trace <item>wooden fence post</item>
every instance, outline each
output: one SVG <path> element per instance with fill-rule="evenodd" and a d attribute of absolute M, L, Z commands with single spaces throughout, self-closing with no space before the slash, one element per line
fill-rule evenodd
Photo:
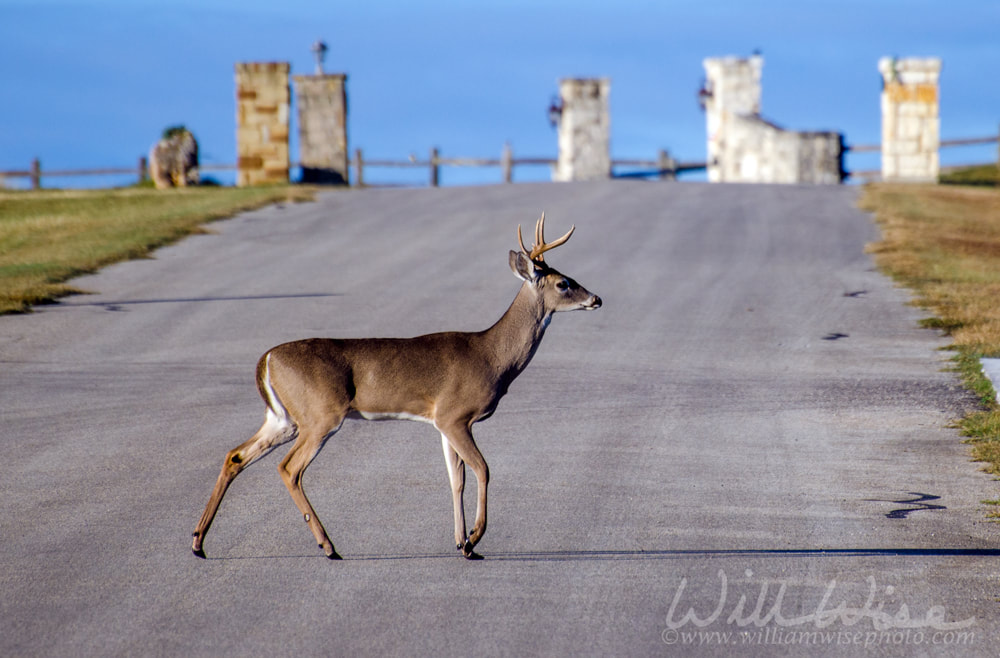
<path fill-rule="evenodd" d="M 39 190 L 41 187 L 41 170 L 40 161 L 37 157 L 32 160 L 30 172 L 31 186 L 33 190 Z"/>
<path fill-rule="evenodd" d="M 512 183 L 512 163 L 513 159 L 512 152 L 512 148 L 509 142 L 505 142 L 501 156 L 501 164 L 504 183 Z"/>
<path fill-rule="evenodd" d="M 660 180 L 676 180 L 677 176 L 676 167 L 676 161 L 670 156 L 668 151 L 662 149 L 659 151 L 658 162 L 658 167 L 660 171 Z"/>
<path fill-rule="evenodd" d="M 141 184 L 147 180 L 148 176 L 148 171 L 147 158 L 144 156 L 140 156 L 138 160 L 138 183 Z"/>
<path fill-rule="evenodd" d="M 356 148 L 355 153 L 355 187 L 363 187 L 364 183 L 363 164 L 362 151 L 360 148 Z"/>
<path fill-rule="evenodd" d="M 430 185 L 433 187 L 439 187 L 439 151 L 437 147 L 433 147 L 430 152 L 430 159 L 429 163 L 430 169 Z"/>

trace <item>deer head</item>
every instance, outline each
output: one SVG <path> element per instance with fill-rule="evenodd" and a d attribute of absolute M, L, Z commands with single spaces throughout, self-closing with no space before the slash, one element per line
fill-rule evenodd
<path fill-rule="evenodd" d="M 575 230 L 575 225 L 563 236 L 552 242 L 546 243 L 544 237 L 544 224 L 545 216 L 543 212 L 535 227 L 535 241 L 531 249 L 525 248 L 520 225 L 518 225 L 518 240 L 522 251 L 509 251 L 509 261 L 512 271 L 536 292 L 547 311 L 595 310 L 601 306 L 601 299 L 581 286 L 573 279 L 562 274 L 544 261 L 544 253 L 565 243 Z"/>

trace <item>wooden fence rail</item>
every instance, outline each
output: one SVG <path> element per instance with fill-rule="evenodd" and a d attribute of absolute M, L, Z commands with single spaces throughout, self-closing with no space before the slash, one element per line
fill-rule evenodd
<path fill-rule="evenodd" d="M 1000 168 L 1000 131 L 998 134 L 992 136 L 943 140 L 939 141 L 939 149 L 975 145 L 998 144 L 998 151 L 996 163 Z M 866 181 L 878 181 L 881 177 L 881 170 L 859 170 L 848 173 L 849 177 Z M 849 145 L 845 147 L 845 151 L 854 153 L 875 152 L 881 152 L 881 144 L 862 144 L 858 145 Z M 940 172 L 945 173 L 956 170 L 988 163 L 973 163 L 965 165 L 953 165 L 940 167 Z"/>
<path fill-rule="evenodd" d="M 943 140 L 939 141 L 939 148 L 943 148 L 974 145 L 979 145 L 995 143 L 1000 143 L 1000 135 L 994 135 L 992 136 L 984 137 Z M 849 145 L 844 148 L 849 152 L 881 152 L 881 144 L 862 144 L 860 145 Z"/>
<path fill-rule="evenodd" d="M 47 178 L 88 176 L 95 175 L 134 175 L 139 183 L 149 178 L 147 159 L 143 156 L 138 159 L 136 166 L 130 168 L 124 167 L 112 168 L 49 170 L 42 171 L 40 160 L 37 158 L 33 159 L 28 170 L 0 170 L 0 189 L 5 178 L 30 178 L 31 188 L 36 190 L 41 188 L 41 180 L 43 176 Z M 199 166 L 199 171 L 216 171 L 235 170 L 237 165 L 225 164 L 203 164 Z"/>
<path fill-rule="evenodd" d="M 413 155 L 404 160 L 380 159 L 365 158 L 360 148 L 356 150 L 348 165 L 355 173 L 354 186 L 365 186 L 365 171 L 371 168 L 423 168 L 428 170 L 428 183 L 432 186 L 440 186 L 440 168 L 445 167 L 497 167 L 501 169 L 501 180 L 509 184 L 513 179 L 513 169 L 518 166 L 556 166 L 557 159 L 549 157 L 514 157 L 510 145 L 505 145 L 499 158 L 443 157 L 438 148 L 432 148 L 427 159 L 419 159 Z M 148 178 L 148 164 L 145 157 L 140 157 L 135 167 L 61 170 L 43 170 L 39 159 L 35 157 L 28 170 L 16 170 L 0 171 L 0 184 L 4 178 L 28 178 L 32 189 L 40 189 L 42 178 L 69 177 L 96 175 L 133 175 L 140 183 Z M 666 150 L 661 150 L 657 159 L 620 159 L 611 161 L 613 167 L 637 167 L 645 169 L 615 175 L 619 177 L 658 177 L 664 179 L 673 179 L 679 173 L 704 169 L 705 163 L 692 162 L 682 163 L 671 158 Z M 232 171 L 237 169 L 236 164 L 201 164 L 200 171 Z M 298 167 L 298 163 L 290 163 L 290 168 Z"/>
<path fill-rule="evenodd" d="M 406 160 L 365 159 L 361 149 L 356 149 L 349 165 L 355 171 L 354 186 L 365 186 L 365 170 L 371 167 L 400 168 L 426 168 L 429 172 L 429 184 L 437 187 L 440 183 L 440 168 L 444 166 L 459 167 L 500 167 L 502 182 L 512 183 L 514 166 L 555 166 L 559 160 L 549 157 L 521 157 L 515 158 L 509 145 L 505 145 L 500 158 L 482 158 L 442 157 L 438 148 L 432 148 L 427 159 L 421 160 L 412 155 Z M 643 167 L 647 170 L 612 175 L 616 177 L 647 177 L 654 176 L 666 179 L 673 179 L 679 173 L 704 169 L 705 163 L 690 162 L 686 163 L 679 162 L 670 157 L 667 151 L 661 149 L 657 160 L 631 159 L 621 159 L 611 160 L 612 167 Z"/>
<path fill-rule="evenodd" d="M 556 166 L 557 159 L 549 157 L 514 157 L 509 143 L 505 145 L 499 158 L 443 157 L 438 148 L 432 148 L 427 158 L 421 160 L 412 154 L 407 160 L 365 159 L 361 149 L 357 149 L 347 165 L 355 171 L 354 186 L 365 186 L 365 171 L 370 168 L 423 168 L 428 170 L 428 183 L 432 186 L 440 185 L 440 167 L 497 167 L 501 169 L 501 180 L 506 183 L 512 182 L 514 166 Z M 61 170 L 42 170 L 40 160 L 34 158 L 28 170 L 0 170 L 0 188 L 5 178 L 28 178 L 32 189 L 40 189 L 42 178 L 72 177 L 96 175 L 134 175 L 140 183 L 148 178 L 148 164 L 145 157 L 139 157 L 135 167 Z M 705 162 L 678 162 L 665 150 L 660 150 L 657 159 L 612 159 L 612 168 L 633 168 L 638 170 L 611 174 L 616 178 L 656 177 L 671 180 L 681 173 L 706 169 Z M 940 148 L 1000 143 L 1000 135 L 944 140 L 940 141 Z M 845 145 L 845 151 L 853 153 L 880 152 L 880 144 Z M 237 169 L 236 164 L 202 164 L 199 171 L 233 171 Z M 848 173 L 853 178 L 878 178 L 879 171 L 857 171 Z M 298 167 L 298 163 L 290 163 L 290 168 Z"/>

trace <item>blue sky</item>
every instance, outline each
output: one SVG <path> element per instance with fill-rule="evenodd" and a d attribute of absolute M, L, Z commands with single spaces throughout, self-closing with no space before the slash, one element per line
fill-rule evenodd
<path fill-rule="evenodd" d="M 36 155 L 48 169 L 132 166 L 169 124 L 185 123 L 199 139 L 203 163 L 235 162 L 234 62 L 289 60 L 294 75 L 313 72 L 310 44 L 321 38 L 329 44 L 326 71 L 348 73 L 349 142 L 372 158 L 424 157 L 433 145 L 447 156 L 496 157 L 507 140 L 517 156 L 556 156 L 556 138 L 545 111 L 562 77 L 611 77 L 612 156 L 653 158 L 661 147 L 683 160 L 705 159 L 705 118 L 695 102 L 706 57 L 763 52 L 763 115 L 790 130 L 841 130 L 850 144 L 879 142 L 879 56 L 941 56 L 942 138 L 995 135 L 1000 119 L 1000 2 L 989 0 L 716 1 L 712 2 L 551 0 L 492 2 L 467 0 L 331 2 L 240 0 L 29 0 L 0 0 L 0 169 L 25 169 Z M 996 157 L 996 146 L 942 150 L 942 163 L 986 161 Z M 499 171 L 444 169 L 444 184 L 498 181 Z M 876 169 L 878 155 L 848 157 L 849 169 Z M 407 181 L 407 172 L 370 170 L 366 179 Z M 546 168 L 515 170 L 517 180 L 548 180 Z M 89 185 L 97 180 L 48 179 L 46 186 Z M 426 181 L 422 170 L 409 178 Z"/>

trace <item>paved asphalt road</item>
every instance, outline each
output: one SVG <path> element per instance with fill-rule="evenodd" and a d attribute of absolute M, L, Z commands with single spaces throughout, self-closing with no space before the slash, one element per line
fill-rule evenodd
<path fill-rule="evenodd" d="M 76 296 L 27 316 L 0 317 L 0 543 L 0 655 L 518 655 L 995 655 L 998 639 L 1000 532 L 980 500 L 997 496 L 998 485 L 972 462 L 950 422 L 973 403 L 944 368 L 943 339 L 916 326 L 919 315 L 862 251 L 877 234 L 851 188 L 611 183 L 327 192 L 316 202 L 253 211 L 157 253 L 155 259 L 121 264 L 77 283 L 98 294 Z M 451 502 L 438 434 L 423 423 L 349 421 L 306 473 L 306 490 L 345 561 L 329 562 L 319 551 L 275 471 L 280 455 L 271 455 L 236 479 L 205 542 L 208 561 L 191 556 L 189 538 L 227 451 L 256 431 L 264 413 L 252 380 L 256 358 L 277 342 L 311 336 L 414 335 L 443 329 L 483 329 L 501 315 L 519 287 L 506 262 L 518 222 L 530 227 L 544 208 L 552 237 L 576 223 L 576 235 L 548 259 L 605 300 L 600 311 L 557 315 L 529 369 L 515 382 L 493 418 L 476 426 L 478 442 L 491 467 L 490 520 L 478 563 L 462 560 L 452 546 Z"/>

